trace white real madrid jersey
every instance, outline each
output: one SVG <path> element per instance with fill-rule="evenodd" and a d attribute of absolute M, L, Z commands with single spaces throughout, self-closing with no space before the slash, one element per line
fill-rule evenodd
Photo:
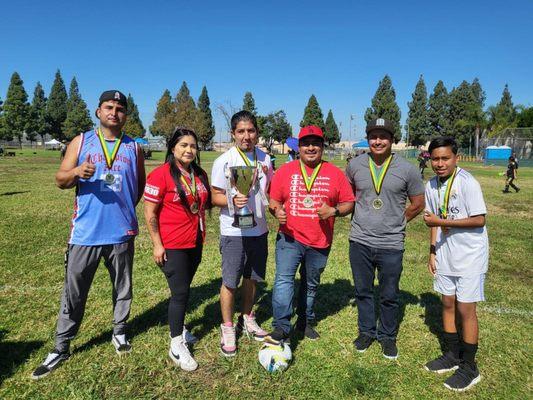
<path fill-rule="evenodd" d="M 487 272 L 488 266 L 488 238 L 486 226 L 478 228 L 449 228 L 446 234 L 439 226 L 437 231 L 436 246 L 436 258 L 437 274 L 455 276 L 470 276 Z M 448 207 L 448 219 L 463 219 L 479 215 L 485 215 L 487 211 L 480 185 L 472 175 L 459 167 L 451 189 Z M 426 209 L 439 216 L 439 210 L 444 200 L 444 192 L 450 179 L 439 188 L 438 177 L 434 177 L 427 182 L 425 191 Z"/>

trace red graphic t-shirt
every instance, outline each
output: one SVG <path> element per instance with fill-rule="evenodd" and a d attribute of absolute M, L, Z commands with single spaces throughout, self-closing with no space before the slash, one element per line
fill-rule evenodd
<path fill-rule="evenodd" d="M 198 177 L 195 175 L 196 188 L 199 201 L 199 212 L 195 214 L 190 211 L 190 206 L 195 200 L 190 191 L 186 186 L 184 188 L 188 204 L 184 206 L 176 190 L 176 186 L 170 172 L 170 165 L 166 163 L 155 169 L 148 175 L 143 197 L 147 201 L 160 204 L 159 211 L 159 229 L 161 238 L 163 245 L 166 249 L 178 249 L 195 248 L 198 229 L 205 226 L 205 205 L 208 195 L 207 190 Z M 189 186 L 192 184 L 190 179 L 187 175 L 185 178 Z M 202 232 L 202 240 L 205 239 L 205 227 Z"/>
<path fill-rule="evenodd" d="M 284 205 L 287 216 L 287 223 L 280 226 L 279 231 L 292 237 L 302 244 L 318 248 L 326 248 L 330 246 L 332 241 L 335 218 L 333 217 L 323 221 L 318 217 L 317 210 L 323 202 L 332 207 L 340 203 L 354 201 L 354 195 L 350 184 L 342 171 L 330 163 L 324 161 L 310 193 L 308 193 L 301 173 L 299 160 L 295 160 L 282 166 L 275 174 L 271 182 L 270 191 L 270 197 Z M 312 175 L 313 169 L 305 166 L 308 177 Z M 308 196 L 312 199 L 313 204 L 305 200 Z"/>

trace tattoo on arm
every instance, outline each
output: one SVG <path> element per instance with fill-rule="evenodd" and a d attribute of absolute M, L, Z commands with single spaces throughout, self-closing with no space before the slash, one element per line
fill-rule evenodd
<path fill-rule="evenodd" d="M 158 227 L 158 221 L 157 217 L 153 216 L 154 217 L 151 217 L 149 221 L 150 227 L 152 231 L 152 232 L 157 233 L 159 232 Z"/>

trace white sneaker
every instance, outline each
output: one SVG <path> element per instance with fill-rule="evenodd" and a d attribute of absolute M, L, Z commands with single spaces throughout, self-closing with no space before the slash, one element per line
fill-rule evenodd
<path fill-rule="evenodd" d="M 191 354 L 185 342 L 184 335 L 182 335 L 175 337 L 171 339 L 171 343 L 169 351 L 169 356 L 175 364 L 185 371 L 195 371 L 198 367 L 198 363 L 194 359 Z"/>
<path fill-rule="evenodd" d="M 186 326 L 184 324 L 183 329 L 183 335 L 187 344 L 194 344 L 198 342 L 198 338 L 194 336 L 191 332 L 187 330 Z"/>
<path fill-rule="evenodd" d="M 118 355 L 122 355 L 128 353 L 130 353 L 132 348 L 131 345 L 127 339 L 125 334 L 115 335 L 113 333 L 112 338 L 112 343 L 115 348 L 116 352 Z"/>

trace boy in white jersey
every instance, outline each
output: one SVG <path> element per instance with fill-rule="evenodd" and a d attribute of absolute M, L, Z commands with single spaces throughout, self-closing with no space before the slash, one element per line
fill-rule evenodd
<path fill-rule="evenodd" d="M 455 370 L 454 374 L 447 379 L 444 384 L 447 388 L 456 391 L 462 391 L 468 389 L 480 381 L 480 376 L 475 360 L 478 343 L 478 324 L 476 312 L 476 303 L 484 300 L 484 281 L 488 266 L 488 238 L 485 223 L 486 208 L 480 185 L 471 174 L 457 166 L 457 145 L 454 139 L 449 137 L 439 137 L 431 141 L 429 148 L 432 167 L 437 176 L 427 182 L 425 191 L 426 207 L 424 218 L 427 226 L 431 228 L 428 270 L 434 277 L 434 289 L 442 294 L 443 310 L 443 335 L 445 346 L 445 354 L 425 365 L 426 370 L 440 373 Z M 461 320 L 462 332 L 462 344 L 459 338 L 456 326 L 456 310 Z"/>

